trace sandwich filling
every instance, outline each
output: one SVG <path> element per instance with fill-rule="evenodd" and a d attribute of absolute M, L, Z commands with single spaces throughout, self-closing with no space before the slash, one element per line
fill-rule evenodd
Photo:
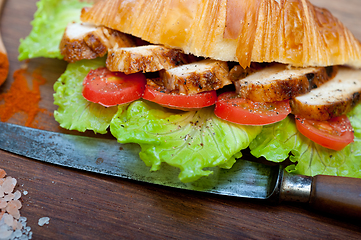
<path fill-rule="evenodd" d="M 110 72 L 121 72 L 127 74 L 127 80 L 135 85 L 139 82 L 132 78 L 133 74 L 142 72 L 148 77 L 144 88 L 145 94 L 134 90 L 134 101 L 142 98 L 172 109 L 188 110 L 196 110 L 216 104 L 215 113 L 220 118 L 237 124 L 256 125 L 262 125 L 274 123 L 282 120 L 287 117 L 289 113 L 309 120 L 326 121 L 321 124 L 333 128 L 327 121 L 346 114 L 359 100 L 361 78 L 360 71 L 334 66 L 324 67 L 292 67 L 288 65 L 275 63 L 253 63 L 250 67 L 244 68 L 235 62 L 228 62 L 192 56 L 184 53 L 180 50 L 142 42 L 140 39 L 102 26 L 95 26 L 91 27 L 87 24 L 74 23 L 67 27 L 60 45 L 61 51 L 65 59 L 71 62 L 83 59 L 92 59 L 107 54 L 106 67 Z M 94 97 L 89 97 L 89 91 L 90 81 L 85 81 L 83 95 L 87 100 L 109 106 L 124 104 L 130 102 L 118 97 L 119 101 L 98 101 L 100 95 L 103 99 L 106 91 L 107 98 L 113 98 L 117 94 L 125 94 L 118 90 L 111 90 L 109 87 L 90 91 Z M 332 143 L 303 131 L 304 135 L 322 146 L 336 150 L 340 150 L 339 144 Z M 92 82 L 99 84 L 103 82 L 111 81 L 113 85 L 121 85 L 106 77 L 96 78 L 92 75 Z M 339 126 L 347 130 L 351 135 L 342 146 L 344 147 L 353 141 L 353 131 L 351 126 Z M 221 95 L 219 102 L 215 91 L 224 91 L 225 88 L 231 89 L 231 93 Z M 84 52 L 83 49 L 92 49 L 94 54 L 86 53 L 80 57 L 78 52 Z M 332 138 L 336 131 L 326 131 L 324 133 Z M 110 31 L 113 34 L 98 34 Z M 74 28 L 78 29 L 78 34 L 74 34 Z M 133 47 L 128 47 L 128 43 L 134 43 Z M 194 106 L 194 102 L 205 102 Z M 346 82 L 352 82 L 352 86 L 348 86 Z M 298 126 L 302 128 L 304 120 Z M 136 45 L 141 42 L 146 45 Z M 100 55 L 97 49 L 102 50 Z M 316 131 L 309 127 L 311 132 Z M 281 110 L 288 107 L 287 111 Z M 254 106 L 262 106 L 262 109 Z"/>
<path fill-rule="evenodd" d="M 55 85 L 54 103 L 60 107 L 53 115 L 63 128 L 81 131 L 92 130 L 99 133 L 105 133 L 109 127 L 112 134 L 122 143 L 138 143 L 141 147 L 140 157 L 153 170 L 158 170 L 163 162 L 179 168 L 181 181 L 188 182 L 210 174 L 215 166 L 229 168 L 242 155 L 241 150 L 248 148 L 254 157 L 263 157 L 272 162 L 281 162 L 287 159 L 294 163 L 286 168 L 290 171 L 307 175 L 324 174 L 361 177 L 361 162 L 358 145 L 361 110 L 359 99 L 361 88 L 361 71 L 339 66 L 319 67 L 293 67 L 287 64 L 253 62 L 246 68 L 237 63 L 194 56 L 179 49 L 146 42 L 138 38 L 104 26 L 69 21 L 62 23 L 64 31 L 57 34 L 60 58 L 70 62 L 65 72 Z M 35 32 L 35 25 L 31 35 L 21 43 L 19 60 L 38 56 L 31 50 L 35 41 L 41 41 L 41 34 Z M 101 95 L 107 99 L 119 93 L 121 84 L 134 92 L 120 94 L 136 97 L 130 100 L 116 100 L 105 104 L 98 101 Z M 81 7 L 76 0 L 64 0 L 57 3 L 65 13 L 78 8 L 74 20 L 79 16 Z M 46 22 L 39 20 L 55 14 L 40 7 L 33 24 L 60 24 L 61 18 Z M 91 97 L 97 98 L 83 97 L 86 88 L 92 89 Z M 52 1 L 43 0 L 38 3 L 45 5 Z M 142 75 L 145 80 L 137 80 L 136 76 Z M 49 57 L 45 51 L 42 56 Z"/>

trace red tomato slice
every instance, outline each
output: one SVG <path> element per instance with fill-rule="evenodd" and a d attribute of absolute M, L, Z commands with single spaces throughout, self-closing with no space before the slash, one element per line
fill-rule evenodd
<path fill-rule="evenodd" d="M 343 115 L 343 116 L 333 118 L 327 121 L 308 120 L 303 118 L 296 117 L 296 125 L 298 130 L 305 136 L 311 140 L 327 148 L 335 150 L 341 150 L 354 140 L 354 132 L 350 122 L 347 116 Z"/>
<path fill-rule="evenodd" d="M 190 111 L 195 110 L 215 104 L 217 97 L 216 91 L 201 92 L 201 93 L 190 95 L 180 94 L 166 93 L 155 88 L 151 86 L 147 85 L 143 97 L 145 99 L 151 101 L 168 108 L 177 109 L 186 111 Z"/>
<path fill-rule="evenodd" d="M 291 111 L 290 105 L 288 100 L 284 101 L 268 103 L 258 102 L 254 102 L 250 100 L 238 97 L 235 92 L 226 92 L 219 96 L 216 104 L 215 113 L 219 118 L 235 123 L 239 124 L 248 125 L 264 125 L 269 124 L 283 120 Z"/>
<path fill-rule="evenodd" d="M 127 75 L 123 73 L 119 72 L 112 72 L 105 68 L 98 68 L 90 71 L 86 77 L 83 82 L 83 94 L 84 98 L 92 102 L 100 104 L 107 107 L 122 104 L 136 100 L 142 97 L 145 89 L 146 82 L 146 78 L 142 73 L 138 73 Z"/>

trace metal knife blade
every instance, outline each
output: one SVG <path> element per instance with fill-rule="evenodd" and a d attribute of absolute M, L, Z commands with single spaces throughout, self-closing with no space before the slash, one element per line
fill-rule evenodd
<path fill-rule="evenodd" d="M 279 185 L 280 178 L 282 174 L 282 170 L 277 166 L 268 166 L 259 163 L 242 160 L 238 160 L 230 170 L 216 168 L 212 169 L 215 173 L 192 183 L 182 183 L 178 178 L 179 170 L 171 166 L 164 164 L 160 170 L 152 172 L 150 170 L 139 157 L 140 147 L 135 144 L 120 144 L 116 140 L 96 138 L 52 132 L 6 123 L 0 122 L 0 149 L 33 159 L 67 167 L 98 173 L 177 188 L 200 191 L 230 196 L 261 199 L 268 199 Z"/>
<path fill-rule="evenodd" d="M 230 170 L 213 168 L 214 174 L 191 183 L 182 183 L 178 178 L 179 170 L 166 164 L 158 171 L 152 172 L 139 157 L 140 147 L 135 144 L 119 144 L 116 140 L 96 138 L 51 132 L 0 122 L 0 149 L 23 156 L 37 160 L 67 167 L 109 175 L 176 188 L 199 191 L 229 196 L 259 199 L 268 199 L 280 201 L 292 201 L 308 203 L 319 211 L 361 219 L 361 179 L 355 178 L 324 176 L 310 177 L 306 176 L 289 174 L 278 166 L 270 166 L 255 162 L 243 160 L 238 160 Z"/>

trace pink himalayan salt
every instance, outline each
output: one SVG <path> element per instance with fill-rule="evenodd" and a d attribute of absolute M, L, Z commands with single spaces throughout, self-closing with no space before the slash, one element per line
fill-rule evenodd
<path fill-rule="evenodd" d="M 14 179 L 10 177 L 7 177 L 3 183 L 1 187 L 2 193 L 3 196 L 0 199 L 0 209 L 4 209 L 9 213 L 12 215 L 12 219 L 13 219 L 13 215 L 17 220 L 20 216 L 20 212 L 17 210 L 20 209 L 22 205 L 20 201 L 18 199 L 20 198 L 21 194 L 18 190 L 16 195 L 17 199 L 13 200 L 15 198 L 15 194 L 13 193 L 12 192 L 15 186 L 12 185 L 16 184 L 16 179 L 14 182 Z M 6 195 L 3 194 L 4 190 L 5 191 L 11 191 Z M 3 211 L 1 215 L 0 216 L 0 220 L 3 216 Z M 7 218 L 10 218 L 7 216 L 6 214 Z"/>
<path fill-rule="evenodd" d="M 17 200 L 13 200 L 9 202 L 8 205 L 12 206 L 17 209 L 19 209 L 23 206 L 22 205 L 21 201 Z"/>
<path fill-rule="evenodd" d="M 2 184 L 2 188 L 5 194 L 6 193 L 12 193 L 14 189 L 17 182 L 16 179 L 9 176 L 7 178 L 6 176 L 4 183 Z"/>
<path fill-rule="evenodd" d="M 10 214 L 6 213 L 3 215 L 4 223 L 6 224 L 11 227 L 12 227 L 14 218 Z"/>
<path fill-rule="evenodd" d="M 6 208 L 6 211 L 16 219 L 19 219 L 20 217 L 20 213 L 18 209 L 13 207 L 14 206 L 9 206 L 9 203 Z"/>
<path fill-rule="evenodd" d="M 21 198 L 21 193 L 18 189 L 14 194 L 14 198 L 12 199 L 17 200 Z"/>
<path fill-rule="evenodd" d="M 26 218 L 20 216 L 19 209 L 23 206 L 19 200 L 21 197 L 21 192 L 17 190 L 14 194 L 13 192 L 17 182 L 15 178 L 7 177 L 5 178 L 6 174 L 4 170 L 0 169 L 0 173 L 2 177 L 0 180 L 0 204 L 2 204 L 2 207 L 0 207 L 0 219 L 2 223 L 0 226 L 0 239 L 15 239 L 31 239 L 32 232 L 30 227 L 26 227 Z M 5 227 L 7 226 L 13 229 L 13 231 Z"/>
<path fill-rule="evenodd" d="M 13 198 L 14 200 L 14 194 L 13 193 L 9 193 L 9 194 L 4 196 L 4 200 L 8 202 L 12 200 Z"/>
<path fill-rule="evenodd" d="M 4 223 L 10 227 L 14 229 L 13 230 L 21 229 L 22 228 L 22 224 L 15 219 L 14 219 L 12 215 L 5 213 L 3 217 L 4 217 Z"/>
<path fill-rule="evenodd" d="M 14 219 L 13 226 L 13 230 L 21 230 L 22 229 L 22 225 L 18 220 Z"/>
<path fill-rule="evenodd" d="M 21 229 L 22 228 L 22 224 L 15 219 L 14 219 L 12 215 L 5 213 L 3 217 L 4 219 L 4 223 L 10 227 L 14 229 L 13 230 Z"/>
<path fill-rule="evenodd" d="M 21 202 L 18 200 L 22 194 L 18 191 L 17 190 L 16 195 L 12 193 L 15 187 L 17 182 L 16 179 L 9 176 L 5 178 L 6 174 L 4 170 L 0 169 L 0 174 L 4 180 L 1 185 L 0 188 L 0 209 L 5 209 L 6 213 L 6 218 L 9 219 L 11 218 L 7 215 L 10 214 L 12 219 L 11 222 L 15 217 L 15 219 L 19 219 L 20 218 L 20 214 L 19 210 L 22 206 Z M 1 218 L 0 219 L 2 218 L 4 214 L 1 214 Z M 14 200 L 15 196 L 17 199 Z M 14 226 L 17 225 L 16 223 Z"/>
<path fill-rule="evenodd" d="M 0 199 L 0 209 L 4 209 L 7 205 L 7 201 L 3 199 Z"/>

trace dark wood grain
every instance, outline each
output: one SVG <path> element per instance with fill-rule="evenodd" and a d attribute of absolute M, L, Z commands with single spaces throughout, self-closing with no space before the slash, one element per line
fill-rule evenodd
<path fill-rule="evenodd" d="M 34 239 L 118 239 L 122 238 L 137 239 L 166 239 L 171 238 L 194 239 L 304 239 L 357 239 L 361 237 L 361 227 L 359 223 L 351 220 L 322 215 L 311 210 L 308 206 L 286 203 L 275 205 L 261 201 L 224 197 L 213 195 L 179 190 L 74 170 L 43 163 L 0 151 L 0 166 L 11 176 L 18 180 L 17 189 L 28 191 L 28 195 L 22 196 L 23 206 L 20 214 L 28 218 L 28 224 L 32 229 Z M 0 88 L 0 92 L 6 92 L 13 80 L 11 74 L 23 64 L 17 61 L 19 39 L 25 37 L 31 29 L 30 22 L 36 9 L 35 0 L 8 0 L 1 21 L 1 32 L 8 51 L 11 65 L 10 75 L 5 85 Z M 52 103 L 53 84 L 67 66 L 63 61 L 38 58 L 27 62 L 29 73 L 40 67 L 47 83 L 41 87 L 42 97 L 41 106 L 51 112 L 56 108 Z M 326 6 L 347 25 L 356 36 L 361 40 L 361 0 L 340 1 L 336 0 L 312 0 L 317 6 Z M 39 113 L 37 127 L 60 132 L 70 132 L 60 128 L 51 115 Z M 45 216 L 50 217 L 50 223 L 42 227 L 38 226 L 38 219 Z M 18 124 L 24 124 L 22 117 L 18 116 L 9 121 Z"/>

